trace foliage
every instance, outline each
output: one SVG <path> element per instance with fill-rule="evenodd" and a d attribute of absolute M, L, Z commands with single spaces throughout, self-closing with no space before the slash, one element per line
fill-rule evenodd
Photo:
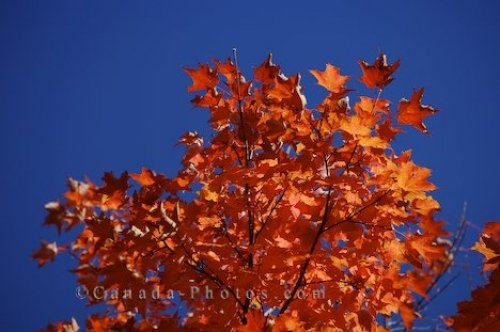
<path fill-rule="evenodd" d="M 485 224 L 483 232 L 480 239 L 473 248 L 484 255 L 483 273 L 490 271 L 489 281 L 484 287 L 479 287 L 472 292 L 472 299 L 458 303 L 458 312 L 451 320 L 451 326 L 457 331 L 496 331 L 500 330 L 500 270 L 499 266 L 500 260 L 500 222 L 489 222 Z"/>
<path fill-rule="evenodd" d="M 382 90 L 392 81 L 400 61 L 389 64 L 385 55 L 380 53 L 373 65 L 361 60 L 361 81 L 375 96 L 360 95 L 352 107 L 354 94 L 346 85 L 350 78 L 333 65 L 311 72 L 327 93 L 316 108 L 308 108 L 300 84 L 300 75 L 285 76 L 269 56 L 253 73 L 253 80 L 247 81 L 240 72 L 236 59 L 184 69 L 193 81 L 187 91 L 199 93 L 192 101 L 195 106 L 208 109 L 214 135 L 207 144 L 197 132 L 186 132 L 178 142 L 186 147 L 180 172 L 173 179 L 143 167 L 140 173 L 105 173 L 102 184 L 70 179 L 64 200 L 48 203 L 45 224 L 56 226 L 59 232 L 77 230 L 76 239 L 66 245 L 44 242 L 33 255 L 41 266 L 61 252 L 72 254 L 78 263 L 74 270 L 79 285 L 90 291 L 100 286 L 109 291 L 119 288 L 120 294 L 100 299 L 90 292 L 87 298 L 89 304 L 106 303 L 108 311 L 87 318 L 87 329 L 93 331 L 116 329 L 148 331 L 161 330 L 307 331 L 373 330 L 382 331 L 397 327 L 410 329 L 419 315 L 420 304 L 428 299 L 436 283 L 451 265 L 453 247 L 443 224 L 434 216 L 441 206 L 428 193 L 436 188 L 428 179 L 431 171 L 414 163 L 410 150 L 397 154 L 390 144 L 407 124 L 427 134 L 423 119 L 438 110 L 421 104 L 423 89 L 414 91 L 409 100 L 403 99 L 398 103 L 394 121 L 390 101 L 381 97 Z M 139 298 L 143 289 L 157 290 L 163 295 L 174 289 L 181 297 Z M 49 325 L 48 330 L 76 330 L 76 321 Z M 205 287 L 215 290 L 214 298 L 205 295 Z M 324 292 L 324 298 L 313 298 L 314 291 Z M 193 287 L 201 289 L 199 296 L 192 297 Z M 125 290 L 131 290 L 132 297 L 121 296 Z M 178 310 L 181 300 L 186 310 Z"/>

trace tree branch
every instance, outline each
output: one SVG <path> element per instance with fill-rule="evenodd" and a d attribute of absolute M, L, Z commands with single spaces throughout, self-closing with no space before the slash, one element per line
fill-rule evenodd
<path fill-rule="evenodd" d="M 466 215 L 466 210 L 468 204 L 464 203 L 460 223 L 456 232 L 452 242 L 451 249 L 451 259 L 449 259 L 447 263 L 436 278 L 427 289 L 427 293 L 432 292 L 442 278 L 454 264 L 456 255 L 458 251 L 458 249 L 461 245 L 465 237 L 465 233 L 467 228 Z M 421 307 L 425 300 L 426 299 L 422 297 L 417 303 L 416 310 L 420 310 Z"/>
<path fill-rule="evenodd" d="M 242 99 L 240 95 L 240 73 L 238 63 L 237 52 L 236 48 L 233 48 L 233 54 L 235 65 L 236 70 L 237 90 L 237 94 L 238 110 L 240 121 L 240 127 L 242 131 L 242 136 L 244 141 L 245 147 L 245 166 L 248 167 L 250 159 L 249 143 L 246 135 L 246 131 L 242 106 Z"/>
<path fill-rule="evenodd" d="M 244 309 L 244 305 L 238 297 L 235 291 L 223 281 L 214 273 L 207 271 L 204 264 L 200 267 L 195 264 L 191 263 L 187 261 L 184 261 L 187 265 L 196 271 L 204 275 L 208 278 L 218 286 L 224 288 L 228 290 L 238 304 Z M 184 252 L 189 256 L 191 261 L 198 263 L 199 261 L 194 258 L 192 253 L 190 253 L 188 249 L 182 243 L 180 248 L 183 248 Z"/>
<path fill-rule="evenodd" d="M 238 63 L 237 52 L 236 48 L 233 48 L 233 54 L 236 70 L 237 82 L 237 86 L 238 110 L 240 121 L 240 128 L 242 132 L 242 137 L 244 141 L 245 147 L 245 167 L 248 168 L 250 163 L 251 156 L 248 139 L 246 133 L 246 128 L 245 124 L 242 104 L 242 100 L 240 94 L 240 73 Z M 244 187 L 246 202 L 248 221 L 248 228 L 249 252 L 247 262 L 247 266 L 252 269 L 253 265 L 253 255 L 250 247 L 252 247 L 254 243 L 255 234 L 254 233 L 254 218 L 252 213 L 251 204 L 251 197 L 250 188 L 247 182 Z M 244 313 L 248 312 L 249 307 L 250 303 L 250 299 L 247 298 L 243 307 L 243 311 Z M 247 322 L 244 318 L 243 323 Z"/>
<path fill-rule="evenodd" d="M 377 203 L 385 196 L 390 192 L 390 189 L 387 189 L 386 191 L 374 200 L 368 204 L 353 212 L 346 218 L 325 228 L 324 230 L 325 232 L 331 229 L 344 223 L 355 223 L 359 224 L 377 226 L 375 225 L 356 221 L 352 220 L 360 213 L 366 209 L 376 204 Z"/>
<path fill-rule="evenodd" d="M 225 237 L 233 249 L 241 259 L 245 260 L 245 258 L 242 253 L 239 247 L 234 243 L 230 237 L 225 219 L 221 221 L 223 226 L 222 228 L 222 232 Z"/>
<path fill-rule="evenodd" d="M 315 250 L 321 236 L 328 221 L 328 217 L 330 209 L 331 187 L 329 187 L 326 197 L 324 211 L 321 223 L 309 250 L 307 257 L 304 262 L 300 270 L 298 279 L 297 279 L 288 299 L 284 303 L 280 310 L 280 314 L 284 313 L 294 299 L 295 295 L 299 289 L 305 277 L 305 274 L 310 263 L 313 254 Z M 324 159 L 326 171 L 328 177 L 329 173 L 326 155 Z"/>
<path fill-rule="evenodd" d="M 270 211 L 267 215 L 258 231 L 256 232 L 255 236 L 255 240 L 256 242 L 259 235 L 263 230 L 269 220 L 271 216 L 274 212 L 282 200 L 288 188 L 288 186 L 287 186 L 275 202 L 274 206 L 272 207 Z"/>

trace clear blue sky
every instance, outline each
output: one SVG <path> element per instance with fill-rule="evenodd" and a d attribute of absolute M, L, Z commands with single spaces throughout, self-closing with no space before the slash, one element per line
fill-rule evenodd
<path fill-rule="evenodd" d="M 392 59 L 401 58 L 401 67 L 393 83 L 383 94 L 396 100 L 411 93 L 413 88 L 426 87 L 424 101 L 443 110 L 427 121 L 432 137 L 421 135 L 409 127 L 397 144 L 398 149 L 412 147 L 416 162 L 433 169 L 432 180 L 440 187 L 435 195 L 442 205 L 441 216 L 453 226 L 457 222 L 463 201 L 469 203 L 468 218 L 477 224 L 500 218 L 500 102 L 500 42 L 499 1 L 413 1 L 307 1 L 303 2 L 251 1 L 77 1 L 4 1 L 0 1 L 0 206 L 3 238 L 0 242 L 2 255 L 0 331 L 28 331 L 44 326 L 47 322 L 74 316 L 81 319 L 86 311 L 82 303 L 74 297 L 74 277 L 67 271 L 73 264 L 68 257 L 39 270 L 29 256 L 41 238 L 57 239 L 54 230 L 41 227 L 44 216 L 43 204 L 58 197 L 65 189 L 65 179 L 69 176 L 99 179 L 103 171 L 139 170 L 142 165 L 172 175 L 178 168 L 182 150 L 172 146 L 184 131 L 196 129 L 208 135 L 207 114 L 191 107 L 186 89 L 190 82 L 181 67 L 229 56 L 233 47 L 238 47 L 242 70 L 248 72 L 271 51 L 287 73 L 303 72 L 304 90 L 313 105 L 323 93 L 306 71 L 313 68 L 323 69 L 326 61 L 341 67 L 343 73 L 358 76 L 360 71 L 355 62 L 361 58 L 371 61 L 381 49 Z M 443 313 L 453 313 L 456 300 L 468 296 L 467 278 L 462 278 L 436 304 Z M 477 233 L 471 230 L 470 244 Z"/>

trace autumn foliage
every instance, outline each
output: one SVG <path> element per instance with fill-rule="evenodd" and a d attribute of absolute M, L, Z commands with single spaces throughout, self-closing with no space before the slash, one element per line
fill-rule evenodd
<path fill-rule="evenodd" d="M 428 179 L 432 171 L 414 163 L 409 150 L 398 153 L 390 145 L 407 124 L 427 134 L 423 120 L 438 110 L 422 104 L 423 88 L 409 93 L 409 98 L 395 103 L 383 98 L 383 91 L 393 80 L 399 61 L 390 64 L 383 53 L 371 64 L 360 60 L 361 82 L 368 88 L 358 96 L 348 87 L 352 79 L 330 63 L 324 70 L 310 70 L 324 90 L 324 98 L 317 106 L 308 106 L 300 85 L 301 75 L 285 76 L 269 55 L 262 64 L 253 70 L 253 78 L 246 81 L 234 59 L 184 69 L 193 81 L 187 90 L 197 94 L 191 102 L 197 107 L 208 109 L 214 134 L 208 142 L 196 132 L 185 133 L 178 142 L 186 148 L 181 170 L 172 178 L 144 167 L 139 173 L 105 174 L 101 183 L 68 179 L 68 190 L 61 201 L 48 203 L 45 224 L 54 226 L 60 231 L 77 233 L 73 241 L 63 245 L 46 242 L 33 254 L 41 266 L 63 252 L 73 255 L 78 263 L 73 270 L 79 284 L 89 290 L 101 286 L 107 289 L 132 290 L 133 298 L 86 298 L 89 304 L 106 303 L 108 311 L 88 317 L 86 328 L 91 331 L 117 329 L 147 331 L 375 331 L 385 331 L 395 327 L 410 329 L 420 316 L 419 309 L 452 261 L 451 246 L 444 222 L 436 219 L 439 203 L 428 193 L 437 188 Z M 498 286 L 498 244 L 485 235 L 481 245 L 488 258 L 488 266 L 496 269 L 492 276 Z M 159 289 L 163 295 L 170 288 L 183 295 L 159 300 L 136 296 L 141 289 Z M 75 321 L 50 325 L 49 330 L 76 329 Z M 203 298 L 205 286 L 214 290 L 214 299 Z M 491 296 L 491 292 L 478 290 L 473 298 Z M 199 296 L 190 298 L 193 285 L 201 289 Z M 323 299 L 310 296 L 317 290 L 325 292 Z M 466 302 L 458 311 L 468 314 L 470 310 Z M 487 298 L 498 307 L 498 288 L 496 298 Z M 465 327 L 459 317 L 453 324 Z M 227 298 L 218 296 L 223 289 Z"/>
<path fill-rule="evenodd" d="M 463 301 L 457 304 L 458 310 L 456 315 L 451 319 L 450 324 L 456 331 L 500 331 L 500 226 L 500 222 L 487 222 L 481 235 L 480 239 L 473 248 L 484 256 L 483 268 L 483 272 L 489 272 L 489 282 L 485 285 L 474 290 L 471 295 L 471 300 Z"/>

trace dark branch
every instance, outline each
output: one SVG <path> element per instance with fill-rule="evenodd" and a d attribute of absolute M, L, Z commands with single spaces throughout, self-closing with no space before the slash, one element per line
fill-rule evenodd
<path fill-rule="evenodd" d="M 329 226 L 324 229 L 325 232 L 333 228 L 345 223 L 351 223 L 362 224 L 368 226 L 375 226 L 377 225 L 365 223 L 353 220 L 354 218 L 366 209 L 376 204 L 391 191 L 388 188 L 386 191 L 374 200 L 368 204 L 353 212 L 347 217 L 344 219 Z"/>
<path fill-rule="evenodd" d="M 197 272 L 202 274 L 218 286 L 224 288 L 228 290 L 238 304 L 239 304 L 243 309 L 244 305 L 238 297 L 235 291 L 223 281 L 214 273 L 207 272 L 205 265 L 199 266 L 195 263 L 199 263 L 198 262 L 189 251 L 182 243 L 180 246 L 189 257 L 193 263 L 188 261 L 184 261 L 186 264 Z"/>
<path fill-rule="evenodd" d="M 222 220 L 222 225 L 223 225 L 221 229 L 224 236 L 227 240 L 233 249 L 241 259 L 245 260 L 245 258 L 242 253 L 240 249 L 232 240 L 229 233 L 225 220 Z"/>
<path fill-rule="evenodd" d="M 297 279 L 288 299 L 284 303 L 280 310 L 280 314 L 284 313 L 294 299 L 295 295 L 301 286 L 304 280 L 306 272 L 310 263 L 313 254 L 315 250 L 321 236 L 327 223 L 330 210 L 330 204 L 331 192 L 332 188 L 330 187 L 328 191 L 326 196 L 324 210 L 321 223 L 309 250 L 307 257 L 304 262 L 300 270 L 298 279 Z M 324 160 L 327 176 L 329 175 L 328 164 L 325 156 Z"/>
<path fill-rule="evenodd" d="M 255 236 L 255 240 L 256 242 L 259 235 L 263 230 L 266 225 L 270 219 L 270 218 L 282 200 L 288 188 L 287 186 L 275 202 L 269 213 L 268 213 L 261 226 L 259 230 L 256 232 Z"/>

